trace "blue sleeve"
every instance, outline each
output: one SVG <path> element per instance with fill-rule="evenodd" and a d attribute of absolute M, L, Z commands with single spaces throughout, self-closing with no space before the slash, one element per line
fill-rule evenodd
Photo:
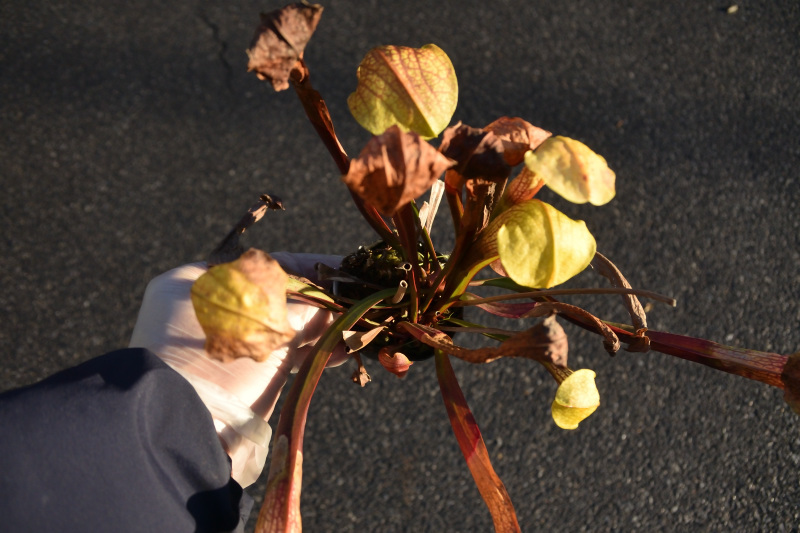
<path fill-rule="evenodd" d="M 54 375 L 34 385 L 0 394 L 0 529 L 7 531 L 40 531 L 197 532 L 242 531 L 253 502 L 230 476 L 230 460 L 219 443 L 210 415 L 190 384 L 153 354 L 145 349 L 126 349 L 110 353 Z"/>

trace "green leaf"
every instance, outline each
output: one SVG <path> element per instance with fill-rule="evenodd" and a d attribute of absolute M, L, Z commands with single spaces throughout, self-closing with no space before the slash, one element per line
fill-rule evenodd
<path fill-rule="evenodd" d="M 596 249 L 596 242 L 583 221 L 574 221 L 547 203 L 533 199 L 513 206 L 503 213 L 491 223 L 487 230 L 497 228 L 496 243 L 498 254 L 507 275 L 518 284 L 534 288 L 547 288 L 563 283 L 586 268 L 594 256 Z"/>
<path fill-rule="evenodd" d="M 382 134 L 389 126 L 398 125 L 405 131 L 412 130 L 427 139 L 435 137 L 448 126 L 457 104 L 458 87 L 454 68 L 447 54 L 433 43 L 418 49 L 400 46 L 382 46 L 370 50 L 362 60 L 357 70 L 358 84 L 355 92 L 348 97 L 348 105 L 355 119 L 366 129 L 375 135 Z"/>
<path fill-rule="evenodd" d="M 615 174 L 608 166 L 604 158 L 579 141 L 565 137 L 558 136 L 548 138 L 536 150 L 525 153 L 525 166 L 543 179 L 546 185 L 559 195 L 574 203 L 584 203 L 589 202 L 596 206 L 608 203 L 615 195 Z"/>
<path fill-rule="evenodd" d="M 375 293 L 354 304 L 331 325 L 327 329 L 306 358 L 297 374 L 283 406 L 274 439 L 272 458 L 267 489 L 255 528 L 257 532 L 285 532 L 301 530 L 300 506 L 300 494 L 302 482 L 302 446 L 306 419 L 310 402 L 319 380 L 335 346 L 342 341 L 342 332 L 351 328 L 371 307 L 394 294 L 395 289 L 387 289 Z"/>
<path fill-rule="evenodd" d="M 297 293 L 302 296 L 306 296 L 315 300 L 320 300 L 325 302 L 334 303 L 334 299 L 327 293 L 321 289 L 311 284 L 306 283 L 295 277 L 289 277 L 287 281 L 287 292 L 291 293 L 292 292 Z"/>

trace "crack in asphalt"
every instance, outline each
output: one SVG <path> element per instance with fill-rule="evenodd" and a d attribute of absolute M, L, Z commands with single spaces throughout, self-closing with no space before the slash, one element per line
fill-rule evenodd
<path fill-rule="evenodd" d="M 232 83 L 233 75 L 233 71 L 232 67 L 227 60 L 225 56 L 228 48 L 228 43 L 220 38 L 219 26 L 214 23 L 202 12 L 198 12 L 198 18 L 212 31 L 212 38 L 219 46 L 219 50 L 217 55 L 222 65 L 225 72 L 225 85 L 230 93 L 234 93 Z"/>

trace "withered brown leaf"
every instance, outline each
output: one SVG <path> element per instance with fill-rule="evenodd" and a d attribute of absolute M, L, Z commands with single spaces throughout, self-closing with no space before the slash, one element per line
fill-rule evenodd
<path fill-rule="evenodd" d="M 523 318 L 545 316 L 552 312 L 560 313 L 579 322 L 587 323 L 595 327 L 598 333 L 604 337 L 603 345 L 608 354 L 614 356 L 620 347 L 620 340 L 611 328 L 596 316 L 579 307 L 561 302 L 555 301 L 548 301 L 546 302 L 541 302 L 530 311 L 523 316 Z"/>
<path fill-rule="evenodd" d="M 364 365 L 358 352 L 355 352 L 351 355 L 357 364 L 357 369 L 353 373 L 351 377 L 351 381 L 361 386 L 362 388 L 366 386 L 367 383 L 371 381 L 371 377 L 368 373 Z"/>
<path fill-rule="evenodd" d="M 503 143 L 503 156 L 507 164 L 513 167 L 523 162 L 525 152 L 535 149 L 545 140 L 553 134 L 537 127 L 518 117 L 501 117 L 488 125 L 483 129 L 494 134 Z"/>
<path fill-rule="evenodd" d="M 497 347 L 488 347 L 476 349 L 467 349 L 454 345 L 451 338 L 442 332 L 425 326 L 405 322 L 400 324 L 420 341 L 443 352 L 471 363 L 487 363 L 503 357 L 520 357 L 550 363 L 558 367 L 565 367 L 567 363 L 568 349 L 568 341 L 567 336 L 560 324 L 556 321 L 555 316 L 551 315 L 532 327 L 513 335 Z"/>
<path fill-rule="evenodd" d="M 348 353 L 357 352 L 363 349 L 368 345 L 385 329 L 384 326 L 379 326 L 364 332 L 352 331 L 350 330 L 342 332 L 343 337 Z"/>
<path fill-rule="evenodd" d="M 524 357 L 551 363 L 558 367 L 566 367 L 568 354 L 568 338 L 561 325 L 557 321 L 554 314 L 532 327 L 508 339 L 498 349 L 502 350 L 502 356 L 509 357 Z"/>
<path fill-rule="evenodd" d="M 467 189 L 467 197 L 460 223 L 462 235 L 475 234 L 485 227 L 488 222 L 496 201 L 499 197 L 510 172 L 510 168 L 503 159 L 503 144 L 493 133 L 459 123 L 444 131 L 440 151 L 448 157 L 456 161 L 455 166 L 444 176 L 449 199 L 460 202 L 463 187 Z"/>
<path fill-rule="evenodd" d="M 259 79 L 270 81 L 277 92 L 289 88 L 290 72 L 298 60 L 302 59 L 304 50 L 316 28 L 323 10 L 321 5 L 302 2 L 288 5 L 282 9 L 261 15 L 261 22 L 257 29 L 247 52 L 249 58 L 248 71 L 255 71 Z"/>
<path fill-rule="evenodd" d="M 445 156 L 457 162 L 453 169 L 467 179 L 479 179 L 497 182 L 505 180 L 510 175 L 510 168 L 503 158 L 503 142 L 491 132 L 459 123 L 446 129 L 443 134 L 440 150 Z"/>
<path fill-rule="evenodd" d="M 626 279 L 621 272 L 610 260 L 597 251 L 590 264 L 599 274 L 607 278 L 614 287 L 618 287 L 630 289 L 632 288 L 630 284 Z M 637 297 L 632 294 L 623 294 L 621 296 L 628 311 L 631 317 L 633 327 L 637 330 L 646 329 L 647 325 L 646 314 L 643 307 Z"/>
<path fill-rule="evenodd" d="M 393 216 L 399 208 L 425 193 L 445 170 L 452 165 L 452 162 L 414 132 L 404 132 L 397 126 L 392 126 L 381 135 L 373 137 L 367 144 L 357 158 L 352 160 L 348 172 L 342 179 L 347 186 L 364 200 L 386 216 Z"/>
<path fill-rule="evenodd" d="M 407 374 L 411 365 L 413 365 L 413 361 L 409 360 L 407 356 L 399 351 L 398 350 L 399 346 L 387 346 L 378 351 L 378 360 L 385 369 L 400 378 L 404 378 Z"/>

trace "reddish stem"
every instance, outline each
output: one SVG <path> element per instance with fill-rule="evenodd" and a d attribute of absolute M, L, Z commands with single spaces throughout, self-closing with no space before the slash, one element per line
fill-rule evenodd
<path fill-rule="evenodd" d="M 409 273 L 409 294 L 411 302 L 409 310 L 409 318 L 412 322 L 416 322 L 419 306 L 419 287 L 422 276 L 421 268 L 419 264 L 417 250 L 417 236 L 416 227 L 413 210 L 410 204 L 406 204 L 394 215 L 393 219 L 397 228 L 405 260 L 411 264 L 411 270 Z"/>
<path fill-rule="evenodd" d="M 474 417 L 461 390 L 447 355 L 438 350 L 435 355 L 436 370 L 442 396 L 454 434 L 478 489 L 490 512 L 497 533 L 518 533 L 520 529 L 514 508 L 507 490 L 492 466 L 486 446 Z"/>
<path fill-rule="evenodd" d="M 291 72 L 292 85 L 302 105 L 307 116 L 334 160 L 340 173 L 344 175 L 348 173 L 350 161 L 348 157 L 336 135 L 328 108 L 320 93 L 313 88 L 310 81 L 309 69 L 301 58 Z M 396 238 L 386 223 L 374 207 L 366 203 L 354 193 L 350 191 L 354 202 L 364 218 L 382 238 L 386 242 L 390 244 L 397 244 Z"/>
<path fill-rule="evenodd" d="M 649 349 L 677 357 L 783 389 L 786 388 L 781 376 L 789 356 L 779 354 L 726 346 L 703 339 L 650 330 L 643 333 L 649 338 Z M 607 323 L 611 330 L 626 344 L 639 344 L 643 337 L 627 330 Z M 568 316 L 564 317 L 587 330 L 599 333 L 597 326 L 576 316 Z"/>

